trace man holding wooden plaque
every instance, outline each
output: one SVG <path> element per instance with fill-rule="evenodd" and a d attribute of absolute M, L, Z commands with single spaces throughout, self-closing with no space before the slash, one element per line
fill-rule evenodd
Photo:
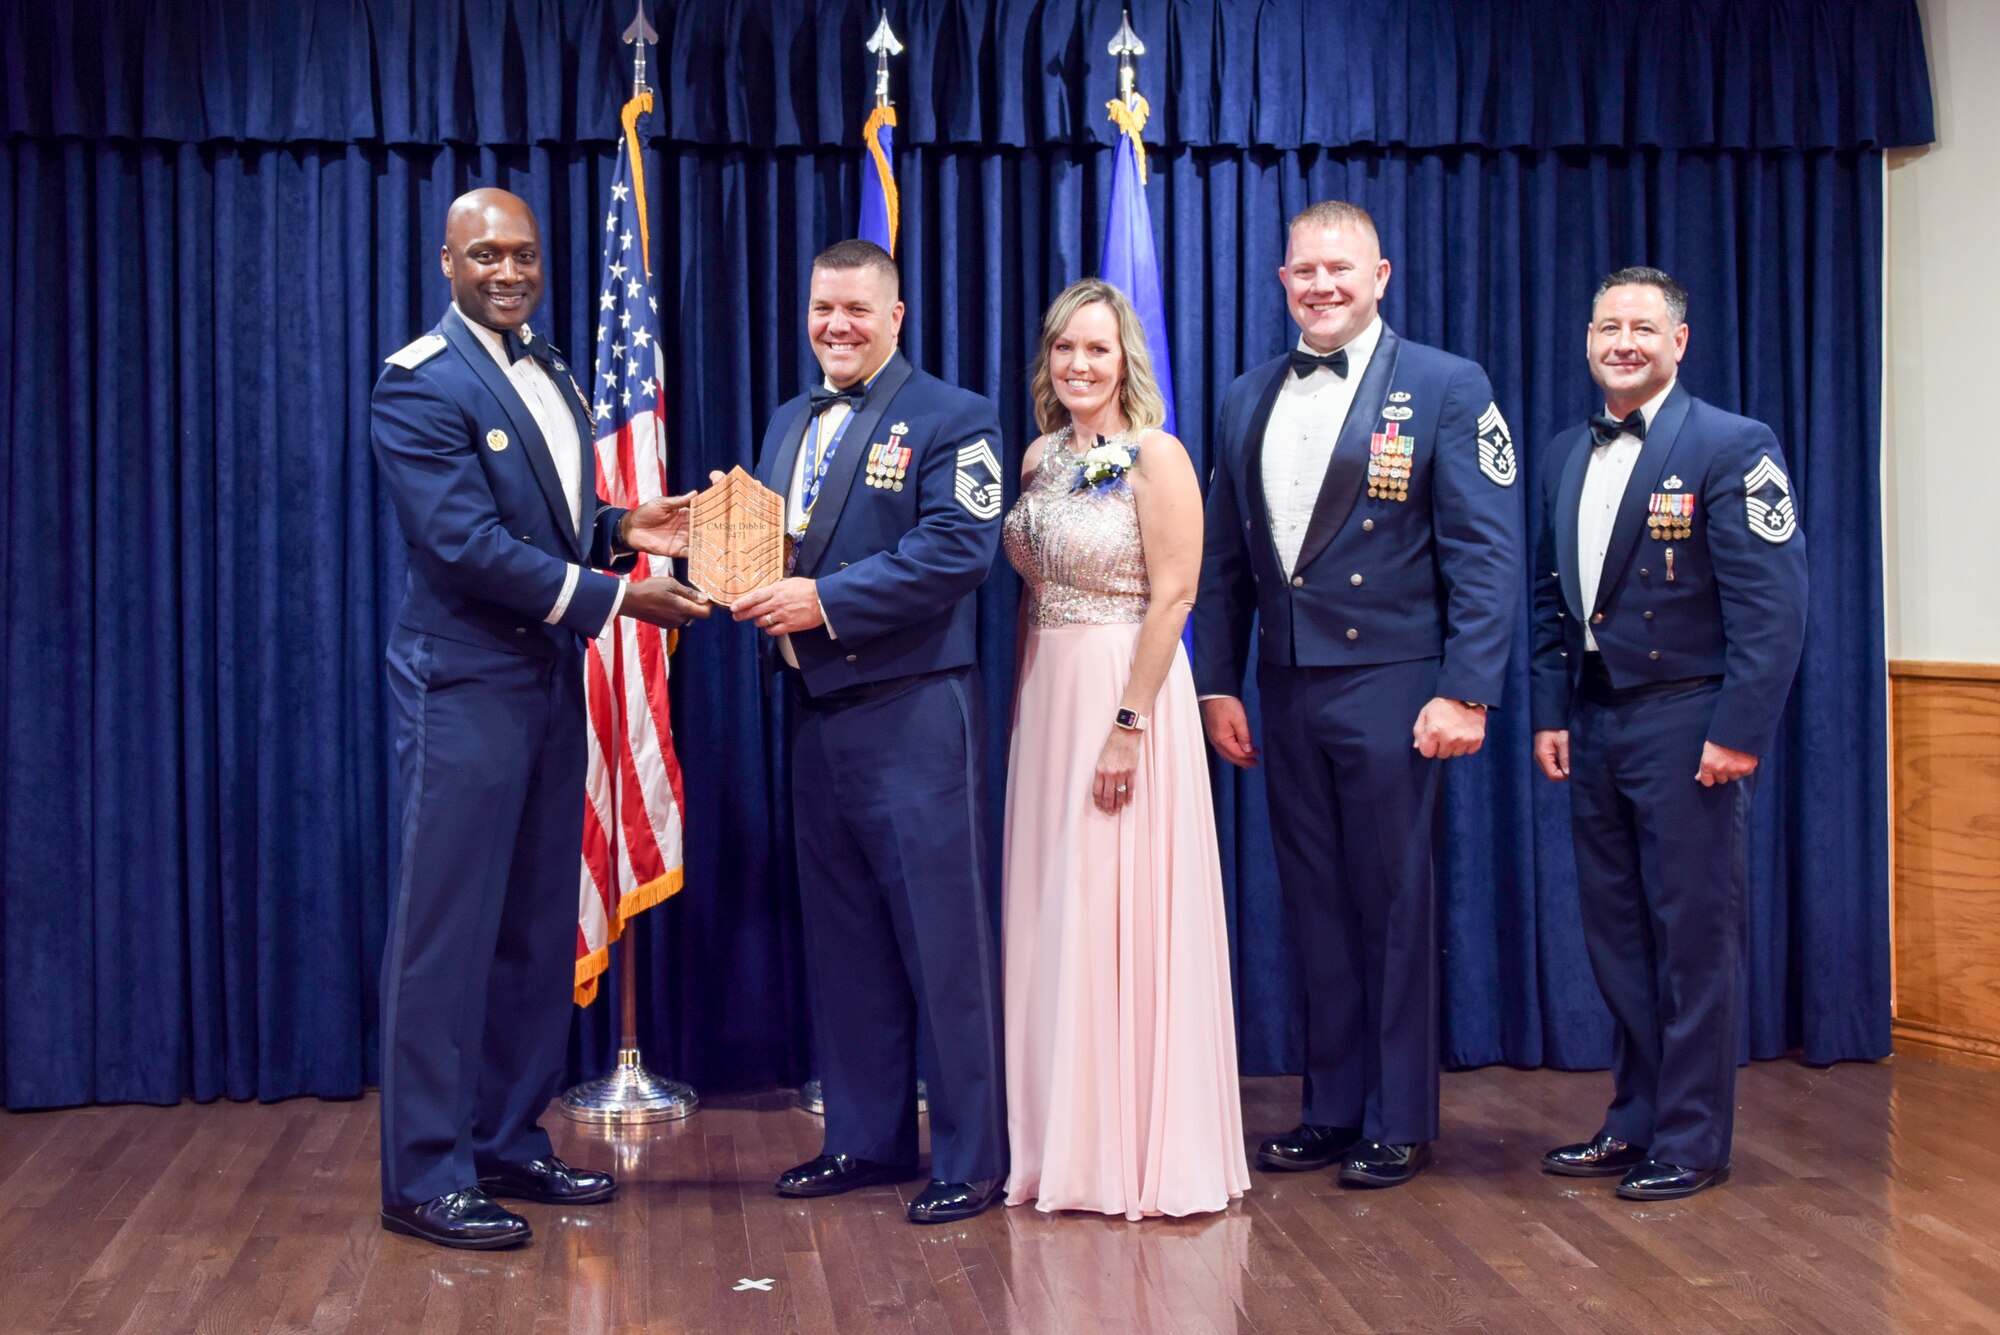
<path fill-rule="evenodd" d="M 932 1183 L 907 1208 L 912 1223 L 943 1223 L 976 1215 L 996 1201 L 1007 1170 L 997 948 L 979 829 L 982 793 L 974 595 L 995 559 L 1003 494 L 995 405 L 917 370 L 896 351 L 903 309 L 894 260 L 871 241 L 841 241 L 814 260 L 807 325 L 823 381 L 778 409 L 761 442 L 757 480 L 784 499 L 787 575 L 746 593 L 709 589 L 774 640 L 790 700 L 793 793 L 809 987 L 826 1112 L 825 1153 L 778 1178 L 780 1194 L 812 1198 L 917 1175 L 916 1050 L 922 1041 L 932 1139 Z M 753 516 L 760 501 L 742 482 L 723 481 L 736 519 Z M 695 528 L 715 513 L 698 503 Z"/>

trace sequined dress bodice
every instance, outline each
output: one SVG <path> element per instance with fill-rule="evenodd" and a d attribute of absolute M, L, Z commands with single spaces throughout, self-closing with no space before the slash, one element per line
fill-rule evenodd
<path fill-rule="evenodd" d="M 1107 488 L 1075 488 L 1081 456 L 1072 453 L 1070 427 L 1049 437 L 1037 468 L 1003 523 L 1003 541 L 1009 561 L 1028 585 L 1030 624 L 1039 627 L 1118 624 L 1143 621 L 1149 603 L 1149 586 L 1135 503 L 1129 484 L 1122 481 Z"/>

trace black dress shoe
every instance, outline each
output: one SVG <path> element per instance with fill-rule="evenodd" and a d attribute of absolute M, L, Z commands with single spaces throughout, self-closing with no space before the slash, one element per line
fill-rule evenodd
<path fill-rule="evenodd" d="M 1284 1171 L 1308 1171 L 1324 1168 L 1339 1160 L 1359 1139 L 1359 1130 L 1352 1128 L 1323 1126 L 1303 1122 L 1289 1133 L 1261 1141 L 1256 1162 L 1263 1168 Z"/>
<path fill-rule="evenodd" d="M 1683 1198 L 1727 1181 L 1729 1177 L 1729 1168 L 1690 1168 L 1649 1159 L 1627 1172 L 1616 1189 L 1616 1195 L 1627 1199 L 1653 1201 Z"/>
<path fill-rule="evenodd" d="M 555 1156 L 550 1156 L 520 1164 L 505 1164 L 479 1176 L 479 1187 L 490 1196 L 523 1199 L 547 1204 L 580 1205 L 608 1200 L 616 1191 L 615 1180 L 608 1174 L 574 1169 Z"/>
<path fill-rule="evenodd" d="M 795 1197 L 817 1197 L 835 1195 L 870 1185 L 902 1181 L 914 1175 L 914 1167 L 900 1167 L 881 1164 L 844 1154 L 821 1156 L 788 1170 L 778 1178 L 775 1185 L 778 1194 Z"/>
<path fill-rule="evenodd" d="M 1000 1200 L 1004 1184 L 1004 1178 L 962 1183 L 948 1183 L 935 1180 L 908 1206 L 907 1217 L 913 1224 L 943 1224 L 968 1219 L 984 1211 Z"/>
<path fill-rule="evenodd" d="M 1542 1158 L 1541 1164 L 1544 1171 L 1559 1175 L 1577 1177 L 1621 1176 L 1646 1160 L 1645 1148 L 1632 1145 L 1605 1134 L 1600 1134 L 1588 1142 L 1563 1146 L 1547 1152 Z"/>
<path fill-rule="evenodd" d="M 1350 1149 L 1343 1162 L 1337 1179 L 1344 1185 L 1365 1188 L 1393 1187 L 1407 1182 L 1431 1162 L 1430 1144 L 1391 1145 L 1374 1142 L 1363 1142 Z"/>
<path fill-rule="evenodd" d="M 480 1189 L 470 1189 L 450 1193 L 414 1206 L 383 1206 L 380 1217 L 383 1228 L 447 1247 L 476 1250 L 508 1248 L 526 1243 L 533 1236 L 528 1221 L 499 1205 Z"/>

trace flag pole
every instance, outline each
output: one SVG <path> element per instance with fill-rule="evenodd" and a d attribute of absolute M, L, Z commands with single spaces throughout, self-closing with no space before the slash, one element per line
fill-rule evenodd
<path fill-rule="evenodd" d="M 617 967 L 611 971 L 619 994 L 621 1039 L 615 1067 L 608 1075 L 573 1086 L 560 1099 L 562 1115 L 573 1120 L 616 1128 L 683 1119 L 697 1110 L 700 1101 L 695 1090 L 685 1083 L 655 1075 L 646 1067 L 640 1050 L 638 1032 L 638 974 L 634 931 L 622 930 L 613 945 Z M 633 101 L 650 95 L 646 79 L 646 45 L 657 44 L 657 33 L 647 21 L 643 0 L 633 21 L 623 33 L 623 41 L 634 46 Z M 626 122 L 627 140 L 620 149 L 634 154 L 634 192 L 643 192 L 643 182 L 637 176 L 637 144 L 629 103 Z"/>

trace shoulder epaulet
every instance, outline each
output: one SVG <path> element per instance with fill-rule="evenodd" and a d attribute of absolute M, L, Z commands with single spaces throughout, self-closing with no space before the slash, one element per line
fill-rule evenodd
<path fill-rule="evenodd" d="M 414 369 L 439 353 L 447 346 L 447 340 L 441 335 L 434 332 L 422 336 L 385 358 L 386 363 L 406 369 Z"/>

